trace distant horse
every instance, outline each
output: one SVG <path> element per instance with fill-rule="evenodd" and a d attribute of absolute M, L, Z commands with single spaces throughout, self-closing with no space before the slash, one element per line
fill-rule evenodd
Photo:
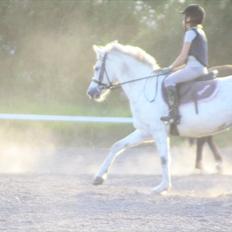
<path fill-rule="evenodd" d="M 162 192 L 167 190 L 171 187 L 171 183 L 169 141 L 170 126 L 163 123 L 159 118 L 168 113 L 168 107 L 163 96 L 163 85 L 164 75 L 159 75 L 159 71 L 153 72 L 160 69 L 154 58 L 141 49 L 136 47 L 122 45 L 116 42 L 112 42 L 103 47 L 93 46 L 97 56 L 97 61 L 94 68 L 94 76 L 90 84 L 87 92 L 90 97 L 98 101 L 103 100 L 112 88 L 121 86 L 128 98 L 133 118 L 133 123 L 136 130 L 123 139 L 117 142 L 113 145 L 95 177 L 94 184 L 102 184 L 106 178 L 110 167 L 117 156 L 127 148 L 143 143 L 148 142 L 155 141 L 161 161 L 162 171 L 162 179 L 160 184 L 152 189 L 156 192 Z M 208 93 L 213 85 L 213 89 L 209 97 L 199 100 L 198 105 L 200 113 L 196 115 L 194 104 L 188 103 L 180 105 L 181 121 L 177 128 L 180 136 L 197 138 L 209 136 L 221 132 L 232 125 L 232 76 L 221 79 L 197 83 L 191 83 L 191 88 L 196 88 L 196 94 L 203 95 Z M 152 78 L 147 74 L 155 73 Z"/>
<path fill-rule="evenodd" d="M 214 158 L 216 162 L 216 169 L 220 174 L 222 171 L 222 158 L 219 151 L 216 146 L 213 140 L 213 137 L 211 136 L 206 136 L 208 137 L 204 137 L 196 139 L 196 147 L 197 145 L 196 151 L 196 155 L 195 168 L 201 170 L 203 169 L 202 162 L 202 157 L 203 147 L 205 144 L 209 144 L 208 145 L 213 154 Z M 209 67 L 209 71 L 217 71 L 219 77 L 223 77 L 227 76 L 232 75 L 232 65 L 221 65 L 219 66 L 214 66 L 210 68 Z M 192 140 L 191 138 L 190 143 L 193 143 L 193 139 Z"/>

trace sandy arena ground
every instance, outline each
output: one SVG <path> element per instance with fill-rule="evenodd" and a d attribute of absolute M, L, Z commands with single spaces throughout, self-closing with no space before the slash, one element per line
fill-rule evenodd
<path fill-rule="evenodd" d="M 173 149 L 173 190 L 165 195 L 151 194 L 151 190 L 160 180 L 160 162 L 152 147 L 144 147 L 131 150 L 117 160 L 114 165 L 108 179 L 104 185 L 95 187 L 91 184 L 93 176 L 104 157 L 107 153 L 107 149 L 73 148 L 48 149 L 33 151 L 22 147 L 20 157 L 11 151 L 6 155 L 2 154 L 0 169 L 4 171 L 0 174 L 0 231 L 9 232 L 98 232 L 137 232 L 156 231 L 160 232 L 173 231 L 183 232 L 190 231 L 218 231 L 232 231 L 232 171 L 230 171 L 232 160 L 231 149 L 223 150 L 225 163 L 225 175 L 218 175 L 213 173 L 213 161 L 208 153 L 204 161 L 207 165 L 206 174 L 193 174 L 194 150 L 186 145 L 186 147 Z"/>

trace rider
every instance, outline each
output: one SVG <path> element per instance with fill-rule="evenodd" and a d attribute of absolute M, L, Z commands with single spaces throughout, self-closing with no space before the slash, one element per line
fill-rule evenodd
<path fill-rule="evenodd" d="M 178 124 L 180 121 L 180 116 L 178 111 L 177 86 L 176 84 L 193 80 L 200 76 L 208 73 L 207 64 L 208 66 L 208 52 L 207 39 L 204 31 L 202 25 L 205 15 L 205 10 L 201 6 L 196 4 L 192 4 L 185 8 L 186 9 L 182 12 L 184 15 L 183 25 L 185 30 L 183 46 L 181 51 L 179 55 L 172 64 L 168 67 L 162 70 L 164 74 L 168 74 L 173 71 L 165 80 L 164 83 L 167 90 L 167 94 L 169 107 L 169 115 L 167 116 L 161 117 L 161 120 L 165 122 L 174 123 Z M 178 70 L 176 69 L 181 68 Z"/>

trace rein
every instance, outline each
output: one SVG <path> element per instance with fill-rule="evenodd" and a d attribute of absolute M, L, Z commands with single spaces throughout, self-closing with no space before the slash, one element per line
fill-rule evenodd
<path fill-rule="evenodd" d="M 116 84 L 111 84 L 110 90 L 111 89 L 115 89 L 121 87 L 122 85 L 129 84 L 135 82 L 136 82 L 147 79 L 154 78 L 155 76 L 159 76 L 157 74 L 153 74 L 151 75 L 150 75 L 139 78 L 127 81 Z"/>
<path fill-rule="evenodd" d="M 132 83 L 147 79 L 154 78 L 154 77 L 158 77 L 162 74 L 159 70 L 153 72 L 153 74 L 151 75 L 146 76 L 142 77 L 127 81 L 116 84 L 114 84 L 111 82 L 105 66 L 107 55 L 107 53 L 106 52 L 103 58 L 102 64 L 99 76 L 99 80 L 93 79 L 91 80 L 94 82 L 101 86 L 102 86 L 103 89 L 110 89 L 110 90 L 119 88 L 120 87 L 123 85 Z M 104 75 L 105 72 L 107 79 L 108 83 L 104 83 L 102 82 Z M 157 78 L 156 85 L 156 91 L 158 87 L 158 78 Z"/>

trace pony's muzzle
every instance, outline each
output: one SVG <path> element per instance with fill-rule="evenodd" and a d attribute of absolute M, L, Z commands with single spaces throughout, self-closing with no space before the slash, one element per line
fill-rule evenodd
<path fill-rule="evenodd" d="M 96 87 L 92 87 L 90 86 L 87 91 L 87 95 L 88 95 L 90 99 L 95 99 L 99 98 L 101 93 L 99 89 Z"/>

